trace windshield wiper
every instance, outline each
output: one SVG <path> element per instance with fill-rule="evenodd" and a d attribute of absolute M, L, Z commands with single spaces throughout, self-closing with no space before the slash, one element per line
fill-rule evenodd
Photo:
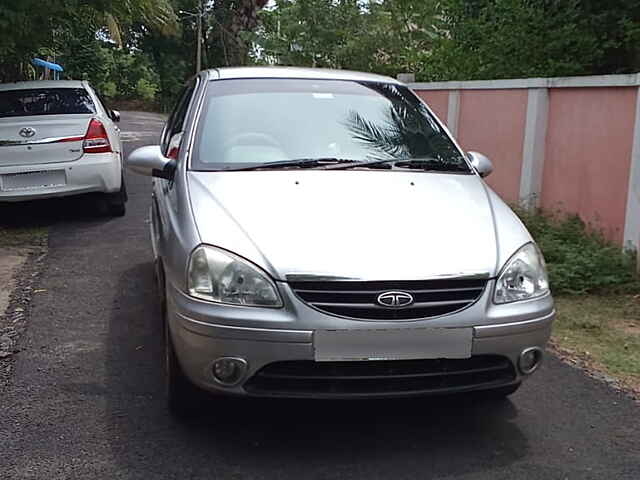
<path fill-rule="evenodd" d="M 392 164 L 390 167 L 412 169 L 419 169 L 425 171 L 454 172 L 470 172 L 465 163 L 459 165 L 448 162 L 444 162 L 430 157 L 418 157 L 414 158 L 376 160 L 361 162 L 356 162 L 345 165 L 330 166 L 325 168 L 335 170 L 357 168 L 368 168 L 381 165 Z"/>
<path fill-rule="evenodd" d="M 456 164 L 448 162 L 444 162 L 430 158 L 426 158 L 422 159 L 399 160 L 393 165 L 397 168 L 418 169 L 426 171 L 453 172 L 459 173 L 460 172 L 471 172 L 464 163 L 460 164 Z"/>
<path fill-rule="evenodd" d="M 362 163 L 357 160 L 331 157 L 321 157 L 317 158 L 303 158 L 288 160 L 269 162 L 236 168 L 222 169 L 222 171 L 244 171 L 268 169 L 291 168 L 314 168 L 344 164 L 357 163 Z"/>

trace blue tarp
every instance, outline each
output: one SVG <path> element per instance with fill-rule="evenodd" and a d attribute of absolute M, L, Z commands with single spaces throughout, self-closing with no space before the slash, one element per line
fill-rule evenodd
<path fill-rule="evenodd" d="M 63 71 L 63 67 L 57 64 L 43 60 L 38 58 L 34 58 L 32 61 L 32 64 L 38 66 L 45 67 L 57 72 L 61 72 Z"/>

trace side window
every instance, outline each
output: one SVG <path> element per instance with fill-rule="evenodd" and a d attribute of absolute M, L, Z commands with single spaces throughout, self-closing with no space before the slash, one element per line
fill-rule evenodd
<path fill-rule="evenodd" d="M 109 107 L 105 102 L 103 97 L 96 93 L 96 97 L 98 101 L 98 102 L 102 107 L 104 111 L 107 116 L 108 117 L 115 122 L 119 122 L 120 121 L 120 117 L 114 117 L 113 113 L 112 115 L 112 111 Z"/>
<path fill-rule="evenodd" d="M 102 107 L 105 112 L 108 116 L 112 116 L 110 114 L 111 111 L 107 104 L 105 102 L 103 97 L 96 93 L 96 97 L 98 101 L 98 102 Z"/>
<path fill-rule="evenodd" d="M 86 88 L 96 101 L 96 102 L 104 111 L 108 116 L 110 111 L 106 105 L 102 97 L 94 87 L 90 85 L 86 85 L 85 89 Z"/>
<path fill-rule="evenodd" d="M 179 148 L 187 111 L 196 86 L 195 81 L 191 81 L 183 91 L 166 125 L 162 135 L 162 150 L 164 155 L 170 157 L 175 157 Z"/>
<path fill-rule="evenodd" d="M 165 124 L 162 131 L 161 136 L 161 149 L 166 156 L 166 152 L 169 141 L 170 133 L 177 111 L 185 94 L 187 90 L 186 86 L 181 89 L 179 94 L 178 99 Z"/>

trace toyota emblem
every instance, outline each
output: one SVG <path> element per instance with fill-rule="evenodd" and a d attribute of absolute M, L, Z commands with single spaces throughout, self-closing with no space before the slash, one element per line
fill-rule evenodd
<path fill-rule="evenodd" d="M 25 138 L 29 138 L 33 137 L 36 133 L 36 129 L 29 127 L 25 127 L 19 130 L 19 135 Z"/>
<path fill-rule="evenodd" d="M 409 293 L 397 291 L 391 291 L 389 292 L 385 292 L 381 294 L 377 297 L 377 303 L 382 306 L 387 307 L 404 307 L 413 304 L 414 300 L 413 296 Z"/>

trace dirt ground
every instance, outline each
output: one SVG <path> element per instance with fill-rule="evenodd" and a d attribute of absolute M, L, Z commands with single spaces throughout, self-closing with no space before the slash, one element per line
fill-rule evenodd
<path fill-rule="evenodd" d="M 29 251 L 23 248 L 7 247 L 0 247 L 0 315 L 5 312 L 9 303 L 10 295 L 15 287 L 16 274 L 24 264 L 27 258 Z"/>

